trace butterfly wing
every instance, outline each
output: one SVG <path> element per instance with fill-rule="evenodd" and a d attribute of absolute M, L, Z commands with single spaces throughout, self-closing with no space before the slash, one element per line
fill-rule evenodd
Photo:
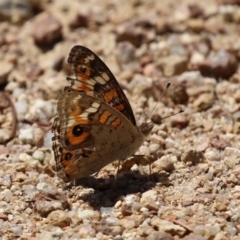
<path fill-rule="evenodd" d="M 82 46 L 74 46 L 71 50 L 68 58 L 68 62 L 76 75 L 76 79 L 68 78 L 66 79 L 70 82 L 70 86 L 66 87 L 64 91 L 71 91 L 84 92 L 89 95 L 95 96 L 96 98 L 100 99 L 119 111 L 127 117 L 131 121 L 133 125 L 137 125 L 136 124 L 135 118 L 131 107 L 129 102 L 122 89 L 118 83 L 114 76 L 109 69 L 105 64 L 97 55 L 87 48 Z"/>
<path fill-rule="evenodd" d="M 69 86 L 65 87 L 64 92 L 60 96 L 58 102 L 58 115 L 54 120 L 52 131 L 54 133 L 53 142 L 53 148 L 58 176 L 62 178 L 65 182 L 78 178 L 89 176 L 114 160 L 119 159 L 123 159 L 127 156 L 133 154 L 143 141 L 142 135 L 136 125 L 135 118 L 127 98 L 112 73 L 99 57 L 90 50 L 82 46 L 74 46 L 71 51 L 68 60 L 77 78 L 67 78 L 70 84 Z M 124 138 L 120 135 L 124 132 Z"/>
<path fill-rule="evenodd" d="M 132 155 L 139 147 L 142 144 L 144 137 L 137 127 L 132 125 L 128 118 L 123 115 L 117 110 L 113 108 L 101 100 L 82 92 L 64 92 L 59 99 L 58 110 L 59 116 L 55 118 L 53 126 L 54 137 L 53 140 L 54 151 L 56 162 L 56 167 L 59 175 L 65 182 L 73 179 L 87 176 L 97 171 L 109 163 L 117 159 L 125 159 L 125 157 Z"/>

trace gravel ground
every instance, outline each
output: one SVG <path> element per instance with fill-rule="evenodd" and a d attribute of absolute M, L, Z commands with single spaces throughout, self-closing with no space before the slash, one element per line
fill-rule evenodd
<path fill-rule="evenodd" d="M 202 240 L 240 239 L 240 79 L 239 61 L 240 57 L 240 0 L 207 0 L 200 1 L 180 0 L 144 1 L 138 0 L 106 1 L 55 0 L 51 1 L 21 0 L 1 0 L 0 5 L 0 173 L 0 239 L 42 240 L 59 239 L 106 239 L 169 240 L 173 239 Z M 135 113 L 138 123 L 144 122 L 160 97 L 161 100 L 151 116 L 151 120 L 156 124 L 150 136 L 137 152 L 151 157 L 151 173 L 147 161 L 135 161 L 128 159 L 122 165 L 118 175 L 116 173 L 118 162 L 111 163 L 96 175 L 67 184 L 56 176 L 54 159 L 51 147 L 51 125 L 56 114 L 57 98 L 67 84 L 66 78 L 71 72 L 66 60 L 70 50 L 75 45 L 82 45 L 89 48 L 101 57 L 115 75 L 127 95 Z M 162 118 L 178 112 L 183 107 L 184 112 L 163 120 Z M 171 86 L 163 97 L 162 92 L 169 81 Z"/>

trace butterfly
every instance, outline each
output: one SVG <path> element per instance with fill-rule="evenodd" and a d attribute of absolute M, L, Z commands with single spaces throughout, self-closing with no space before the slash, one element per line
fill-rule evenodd
<path fill-rule="evenodd" d="M 85 177 L 97 172 L 106 165 L 116 160 L 124 160 L 134 154 L 142 144 L 145 138 L 151 131 L 153 127 L 153 123 L 144 123 L 139 126 L 136 125 L 136 121 L 130 104 L 122 89 L 114 76 L 102 60 L 94 53 L 86 47 L 77 45 L 71 49 L 68 59 L 68 63 L 75 74 L 75 78 L 67 77 L 69 85 L 65 87 L 63 93 L 59 96 L 57 108 L 58 115 L 55 118 L 52 126 L 53 138 L 53 148 L 56 164 L 57 175 L 66 182 Z"/>

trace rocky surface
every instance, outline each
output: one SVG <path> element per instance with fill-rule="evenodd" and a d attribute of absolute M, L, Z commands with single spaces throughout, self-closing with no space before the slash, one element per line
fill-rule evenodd
<path fill-rule="evenodd" d="M 240 74 L 239 70 L 240 46 L 240 4 L 238 0 L 179 1 L 171 0 L 153 1 L 130 0 L 116 1 L 83 1 L 73 0 L 33 1 L 3 0 L 0 5 L 0 127 L 0 238 L 4 240 L 13 239 L 31 240 L 70 239 L 146 239 L 150 240 L 161 239 L 207 240 L 240 239 L 240 152 L 239 148 L 240 136 Z M 146 156 L 124 161 L 116 177 L 117 161 L 107 166 L 97 174 L 70 184 L 66 184 L 56 176 L 54 159 L 51 147 L 51 125 L 56 114 L 57 99 L 63 88 L 67 83 L 66 76 L 72 74 L 65 61 L 71 48 L 77 44 L 86 46 L 99 55 L 109 67 L 123 88 L 134 110 L 138 123 L 145 122 L 156 103 L 160 99 L 150 118 L 156 124 L 151 134 L 141 147 L 137 153 Z M 162 94 L 168 82 L 172 83 L 166 94 Z M 169 118 L 165 117 L 179 112 L 184 107 L 184 112 Z"/>

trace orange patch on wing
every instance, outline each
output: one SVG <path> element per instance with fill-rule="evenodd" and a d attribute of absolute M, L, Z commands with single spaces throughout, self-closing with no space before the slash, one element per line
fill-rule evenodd
<path fill-rule="evenodd" d="M 76 170 L 77 172 L 78 167 L 77 169 L 77 162 L 76 161 L 66 166 L 65 169 L 66 174 L 69 176 L 73 175 Z"/>
<path fill-rule="evenodd" d="M 66 136 L 69 142 L 73 145 L 78 145 L 85 141 L 88 137 L 90 134 L 91 133 L 85 132 L 84 132 L 79 136 L 74 136 L 72 132 L 73 132 L 73 127 L 77 125 L 78 124 L 89 124 L 89 121 L 85 119 L 82 119 L 78 116 L 82 113 L 82 109 L 78 106 L 75 111 L 71 112 L 71 109 L 69 109 L 69 112 L 72 118 L 75 119 L 75 120 L 72 126 L 67 128 Z"/>
<path fill-rule="evenodd" d="M 74 174 L 73 173 L 77 170 L 77 166 L 75 165 L 77 165 L 77 161 L 74 161 L 75 157 L 75 154 L 74 154 L 71 160 L 67 161 L 68 160 L 65 160 L 62 162 L 64 166 L 64 170 L 66 174 L 70 176 Z"/>
<path fill-rule="evenodd" d="M 89 92 L 93 90 L 86 85 L 87 84 L 82 83 L 82 85 L 77 87 L 78 88 L 76 88 L 73 90 L 80 91 Z"/>
<path fill-rule="evenodd" d="M 69 142 L 73 145 L 78 145 L 82 143 L 89 137 L 90 133 L 86 132 L 84 132 L 79 136 L 75 137 L 72 133 L 72 129 L 71 127 L 70 131 L 68 131 L 66 135 Z"/>
<path fill-rule="evenodd" d="M 125 108 L 124 104 L 118 104 L 120 105 L 116 105 L 113 107 L 119 111 L 121 111 L 125 109 Z"/>
<path fill-rule="evenodd" d="M 110 124 L 115 127 L 120 125 L 121 124 L 121 120 L 118 118 L 117 118 Z"/>
<path fill-rule="evenodd" d="M 113 98 L 117 96 L 117 92 L 113 89 L 105 93 L 104 94 L 104 99 L 107 103 L 111 102 Z"/>
<path fill-rule="evenodd" d="M 86 91 L 84 92 L 92 91 L 92 90 L 87 84 L 87 82 L 90 77 L 91 72 L 89 67 L 87 65 L 85 72 L 83 73 L 80 69 L 80 67 L 77 67 L 77 74 L 76 74 L 78 79 L 79 79 L 81 83 L 82 84 L 75 89 L 78 91 Z"/>
<path fill-rule="evenodd" d="M 69 115 L 70 114 L 73 119 L 75 119 L 75 126 L 77 122 L 78 125 L 79 124 L 89 124 L 89 121 L 85 119 L 81 119 L 79 116 L 81 115 L 82 111 L 82 109 L 78 106 L 75 111 L 72 111 L 70 107 L 68 110 Z"/>
<path fill-rule="evenodd" d="M 111 113 L 106 110 L 106 111 L 103 112 L 100 117 L 99 122 L 102 124 L 106 123 L 107 120 L 110 115 L 111 117 Z"/>
<path fill-rule="evenodd" d="M 81 114 L 82 112 L 81 106 L 80 108 L 78 105 L 74 112 L 71 107 L 72 106 L 68 106 L 67 111 L 67 112 L 75 117 Z"/>
<path fill-rule="evenodd" d="M 83 124 L 89 124 L 90 122 L 88 120 L 79 118 L 78 116 L 75 120 L 75 124 L 76 123 L 75 125 Z"/>

